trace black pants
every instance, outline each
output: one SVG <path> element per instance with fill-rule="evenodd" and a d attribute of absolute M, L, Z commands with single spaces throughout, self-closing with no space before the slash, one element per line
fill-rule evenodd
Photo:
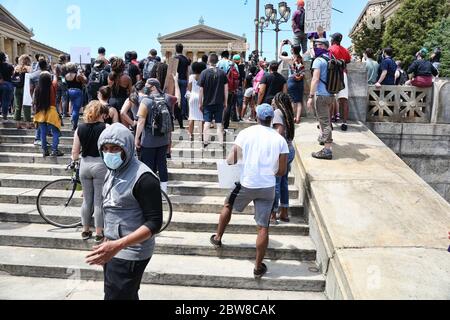
<path fill-rule="evenodd" d="M 159 175 L 161 182 L 168 182 L 167 154 L 168 146 L 165 146 L 157 148 L 141 148 L 141 161 L 149 167 L 155 173 L 159 173 Z"/>
<path fill-rule="evenodd" d="M 174 115 L 176 119 L 177 120 L 180 127 L 182 129 L 184 128 L 183 119 L 182 111 L 179 107 L 179 103 L 174 109 Z"/>
<path fill-rule="evenodd" d="M 238 121 L 237 112 L 236 114 L 237 98 L 237 94 L 235 93 L 229 93 L 228 96 L 228 104 L 227 108 L 224 113 L 224 117 L 223 121 L 224 129 L 228 129 L 230 124 L 230 119 L 231 119 L 236 122 Z"/>
<path fill-rule="evenodd" d="M 150 260 L 150 259 L 142 261 L 130 261 L 114 258 L 104 266 L 104 285 L 105 301 L 118 300 L 139 300 L 138 292 L 140 288 L 141 281 L 145 270 Z"/>

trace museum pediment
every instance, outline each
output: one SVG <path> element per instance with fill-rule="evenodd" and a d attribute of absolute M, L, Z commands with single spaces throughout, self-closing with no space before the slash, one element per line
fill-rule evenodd
<path fill-rule="evenodd" d="M 195 41 L 202 40 L 228 41 L 246 41 L 246 39 L 242 37 L 216 29 L 203 25 L 200 25 L 164 36 L 160 37 L 158 41 L 187 41 L 191 40 Z"/>
<path fill-rule="evenodd" d="M 29 33 L 31 37 L 32 36 L 32 32 L 25 26 L 16 18 L 4 7 L 0 4 L 0 22 L 7 24 L 7 25 L 26 33 Z"/>

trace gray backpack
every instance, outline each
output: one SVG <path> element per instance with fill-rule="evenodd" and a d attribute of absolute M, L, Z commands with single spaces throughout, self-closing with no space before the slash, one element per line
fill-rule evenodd
<path fill-rule="evenodd" d="M 172 130 L 172 116 L 165 95 L 161 94 L 162 95 L 151 97 L 153 104 L 151 110 L 152 114 L 151 118 L 151 122 L 146 125 L 150 127 L 149 129 L 153 136 L 162 137 L 168 135 Z"/>

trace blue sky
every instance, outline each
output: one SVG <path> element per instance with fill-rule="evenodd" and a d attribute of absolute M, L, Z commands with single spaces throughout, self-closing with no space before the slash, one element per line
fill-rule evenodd
<path fill-rule="evenodd" d="M 151 48 L 161 49 L 157 39 L 159 32 L 163 35 L 196 25 L 202 15 L 206 25 L 239 35 L 246 35 L 252 51 L 254 47 L 254 27 L 255 9 L 254 0 L 248 0 L 248 4 L 244 6 L 245 0 L 230 0 L 226 2 L 222 2 L 208 0 L 168 1 L 137 0 L 133 1 L 63 0 L 42 0 L 38 1 L 20 0 L 0 0 L 5 7 L 28 27 L 34 30 L 36 40 L 65 51 L 69 52 L 72 46 L 92 47 L 92 53 L 96 53 L 98 46 L 104 46 L 107 50 L 107 55 L 117 54 L 121 55 L 128 50 L 136 50 L 142 59 Z M 333 7 L 342 10 L 344 14 L 334 12 L 332 22 L 332 32 L 341 32 L 345 35 L 344 45 L 349 46 L 351 42 L 347 35 L 367 2 L 366 0 L 333 0 Z M 264 35 L 264 55 L 272 59 L 275 53 L 275 32 L 267 31 Z M 76 28 L 77 24 L 75 20 L 70 20 L 73 5 L 80 9 L 80 29 Z M 280 33 L 280 39 L 291 37 L 290 23 L 282 25 L 282 29 L 290 31 Z M 265 4 L 270 3 L 276 4 L 278 1 L 261 0 L 261 13 L 263 13 Z M 296 1 L 291 0 L 287 3 L 294 9 Z"/>

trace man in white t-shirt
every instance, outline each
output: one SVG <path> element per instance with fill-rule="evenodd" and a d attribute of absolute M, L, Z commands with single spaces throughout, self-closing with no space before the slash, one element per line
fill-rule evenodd
<path fill-rule="evenodd" d="M 217 248 L 222 247 L 222 238 L 231 219 L 233 209 L 238 212 L 243 212 L 250 203 L 254 201 L 255 211 L 255 220 L 258 226 L 258 234 L 256 246 L 256 262 L 254 272 L 255 279 L 260 279 L 267 271 L 267 267 L 263 262 L 269 241 L 269 227 L 271 214 L 275 197 L 276 176 L 284 176 L 287 171 L 289 150 L 286 140 L 273 129 L 271 125 L 274 115 L 273 107 L 265 103 L 257 108 L 257 113 L 259 124 L 242 131 L 238 136 L 234 146 L 227 160 L 229 165 L 237 164 L 238 160 L 243 165 L 243 169 L 240 182 L 227 199 L 220 218 L 217 234 L 212 236 L 210 241 Z"/>

